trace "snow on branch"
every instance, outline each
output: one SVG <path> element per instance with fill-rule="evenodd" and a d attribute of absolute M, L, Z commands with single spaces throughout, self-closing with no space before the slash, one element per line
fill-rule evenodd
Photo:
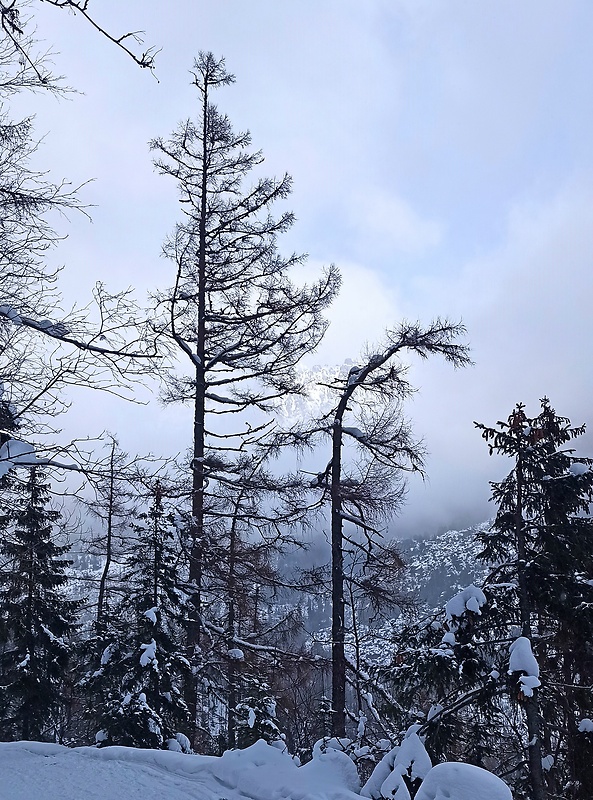
<path fill-rule="evenodd" d="M 446 619 L 450 621 L 456 618 L 460 618 L 468 611 L 480 615 L 482 606 L 486 605 L 486 598 L 482 590 L 471 583 L 470 585 L 457 594 L 446 603 L 445 608 Z"/>
<path fill-rule="evenodd" d="M 538 662 L 532 651 L 530 639 L 522 636 L 516 639 L 510 646 L 509 650 L 510 656 L 508 675 L 519 672 L 523 673 L 519 678 L 519 682 L 524 696 L 529 697 L 533 696 L 533 690 L 541 685 L 539 678 L 540 671 Z"/>
<path fill-rule="evenodd" d="M 9 439 L 0 446 L 0 477 L 6 475 L 12 468 L 23 467 L 29 468 L 37 466 L 47 466 L 70 470 L 78 470 L 77 466 L 73 464 L 60 462 L 50 458 L 42 458 L 38 457 L 33 446 L 29 443 L 14 439 Z"/>

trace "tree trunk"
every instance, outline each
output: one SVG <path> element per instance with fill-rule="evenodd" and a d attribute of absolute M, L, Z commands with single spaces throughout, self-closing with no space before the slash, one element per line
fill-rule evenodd
<path fill-rule="evenodd" d="M 337 414 L 333 426 L 331 482 L 331 548 L 332 606 L 332 734 L 339 737 L 345 737 L 346 667 L 344 645 L 345 634 L 344 615 L 344 586 L 341 487 L 342 416 Z"/>
<path fill-rule="evenodd" d="M 229 546 L 229 569 L 227 589 L 228 599 L 227 626 L 227 647 L 229 651 L 235 648 L 234 636 L 235 632 L 235 605 L 236 601 L 235 568 L 237 543 L 236 538 L 236 516 L 238 509 L 236 508 L 234 517 L 231 524 Z M 236 715 L 235 711 L 239 698 L 238 694 L 239 666 L 236 658 L 228 657 L 228 704 L 227 727 L 227 745 L 230 750 L 236 747 Z"/>
<path fill-rule="evenodd" d="M 96 624 L 98 639 L 97 648 L 99 657 L 101 656 L 105 647 L 105 626 L 104 622 L 107 581 L 109 574 L 112 558 L 113 521 L 114 511 L 114 462 L 116 443 L 112 441 L 110 460 L 109 493 L 108 501 L 105 561 L 100 580 L 97 604 Z"/>
<path fill-rule="evenodd" d="M 205 346 L 206 328 L 205 324 L 206 292 L 205 280 L 206 270 L 207 169 L 208 88 L 205 81 L 203 104 L 203 144 L 201 201 L 199 227 L 198 280 L 198 291 L 197 304 L 198 308 L 195 379 L 192 478 L 192 515 L 191 546 L 189 568 L 189 581 L 192 586 L 195 615 L 188 625 L 187 646 L 190 664 L 195 665 L 196 653 L 200 646 L 202 605 L 202 583 L 204 548 L 204 499 L 205 477 L 204 457 L 205 453 L 205 397 L 206 389 L 205 366 Z M 196 733 L 198 696 L 197 684 L 194 677 L 186 697 L 192 721 L 192 743 Z"/>
<path fill-rule="evenodd" d="M 523 513 L 523 466 L 519 455 L 516 469 L 517 491 L 517 498 L 515 514 L 515 531 L 518 561 L 519 604 L 522 630 L 522 635 L 532 641 L 531 612 L 525 568 L 527 560 Z M 540 730 L 541 724 L 537 688 L 534 688 L 532 697 L 526 697 L 524 703 L 528 733 L 528 762 L 533 794 L 533 800 L 546 800 L 546 794 L 543 775 Z"/>

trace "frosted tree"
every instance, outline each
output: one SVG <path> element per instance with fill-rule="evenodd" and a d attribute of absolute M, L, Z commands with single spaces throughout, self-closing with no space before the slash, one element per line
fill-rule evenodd
<path fill-rule="evenodd" d="M 237 746 L 241 749 L 248 747 L 261 739 L 271 744 L 282 741 L 276 713 L 276 701 L 268 685 L 260 680 L 250 679 L 245 685 L 245 696 L 237 705 L 235 712 L 237 723 Z"/>
<path fill-rule="evenodd" d="M 111 627 L 104 634 L 105 646 L 99 667 L 90 681 L 91 691 L 101 705 L 97 720 L 100 727 L 97 737 L 99 745 L 116 744 L 139 747 L 179 749 L 175 743 L 186 742 L 181 730 L 188 726 L 188 710 L 183 697 L 183 686 L 188 677 L 189 665 L 182 651 L 183 633 L 187 610 L 180 586 L 178 533 L 171 515 L 165 511 L 161 485 L 158 481 L 154 486 L 149 509 L 141 515 L 135 528 L 136 546 L 127 560 L 127 579 L 125 593 L 112 617 Z"/>
<path fill-rule="evenodd" d="M 41 471 L 33 467 L 20 491 L 16 509 L 3 519 L 3 534 L 0 545 L 3 566 L 0 573 L 0 729 L 2 738 L 53 740 L 56 734 L 58 716 L 64 701 L 63 690 L 72 651 L 71 639 L 76 627 L 76 618 L 80 603 L 67 597 L 64 590 L 67 582 L 67 568 L 71 563 L 66 557 L 69 546 L 56 544 L 55 537 L 59 531 L 60 513 L 49 508 L 49 484 Z"/>

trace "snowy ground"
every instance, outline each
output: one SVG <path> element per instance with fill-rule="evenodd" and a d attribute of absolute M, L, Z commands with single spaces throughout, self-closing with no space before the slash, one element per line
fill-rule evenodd
<path fill-rule="evenodd" d="M 355 767 L 345 754 L 331 751 L 299 769 L 289 757 L 262 742 L 242 751 L 227 752 L 221 758 L 202 756 L 189 756 L 171 752 L 114 747 L 99 750 L 95 748 L 68 748 L 57 745 L 28 742 L 0 743 L 0 800 L 360 800 L 358 779 Z"/>
<path fill-rule="evenodd" d="M 353 762 L 342 752 L 328 750 L 300 768 L 286 754 L 260 741 L 248 749 L 227 752 L 221 757 L 198 756 L 162 751 L 113 747 L 101 749 L 86 747 L 70 749 L 62 746 L 32 742 L 0 743 L 0 800 L 362 800 L 357 772 Z M 399 768 L 409 763 L 412 777 L 424 778 L 415 800 L 512 800 L 511 793 L 503 782 L 484 770 L 464 764 L 448 763 L 430 767 L 430 761 L 419 757 L 423 748 L 411 737 L 385 757 L 375 779 L 371 779 L 363 791 L 365 796 L 395 800 L 409 800 L 410 796 L 400 777 L 403 773 Z"/>

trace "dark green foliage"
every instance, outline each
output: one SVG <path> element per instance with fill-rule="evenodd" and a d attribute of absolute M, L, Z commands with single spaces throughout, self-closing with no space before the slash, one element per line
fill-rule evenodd
<path fill-rule="evenodd" d="M 571 426 L 569 420 L 558 416 L 545 398 L 538 416 L 528 419 L 522 405 L 517 406 L 506 422 L 499 422 L 496 428 L 479 427 L 492 451 L 511 457 L 514 467 L 504 480 L 491 485 L 497 512 L 493 526 L 476 534 L 482 546 L 479 558 L 491 567 L 478 606 L 471 599 L 480 591 L 469 588 L 448 603 L 444 612 L 402 629 L 397 638 L 394 662 L 380 673 L 401 706 L 390 711 L 400 727 L 419 720 L 429 751 L 436 759 L 461 760 L 494 770 L 512 784 L 515 798 L 561 797 L 565 800 L 589 799 L 593 780 L 593 737 L 580 722 L 593 716 L 593 523 L 588 512 L 593 493 L 592 459 L 577 457 L 569 445 L 585 431 Z M 518 669 L 510 673 L 509 646 L 520 636 L 528 640 L 538 663 L 541 686 L 526 690 L 522 678 L 535 673 Z"/>
<path fill-rule="evenodd" d="M 394 642 L 396 650 L 392 664 L 378 671 L 378 679 L 386 682 L 398 704 L 384 710 L 402 731 L 412 723 L 420 723 L 426 739 L 426 746 L 433 760 L 462 760 L 482 767 L 487 753 L 482 746 L 487 731 L 491 730 L 496 712 L 495 700 L 497 692 L 496 682 L 492 675 L 497 660 L 492 648 L 484 641 L 479 627 L 481 623 L 481 609 L 471 610 L 466 607 L 460 615 L 452 615 L 448 604 L 446 611 L 426 616 L 400 630 Z M 468 596 L 474 596 L 480 592 L 473 587 Z M 462 598 L 468 590 L 464 590 L 455 599 Z"/>
<path fill-rule="evenodd" d="M 482 558 L 498 565 L 488 581 L 491 611 L 484 621 L 508 635 L 514 625 L 530 640 L 540 666 L 541 688 L 536 690 L 543 757 L 554 757 L 554 767 L 544 776 L 549 794 L 561 793 L 563 798 L 588 798 L 593 784 L 593 753 L 587 736 L 577 730 L 582 718 L 591 716 L 593 705 L 590 687 L 593 683 L 593 521 L 588 513 L 593 494 L 593 459 L 577 457 L 569 444 L 584 433 L 584 426 L 572 427 L 568 418 L 558 416 L 544 397 L 539 415 L 528 419 L 522 404 L 518 404 L 506 422 L 499 422 L 496 429 L 478 425 L 491 450 L 508 456 L 514 460 L 514 468 L 504 480 L 491 486 L 498 511 L 492 530 L 482 534 Z M 512 675 L 512 695 L 524 706 L 529 728 L 530 697 L 524 697 L 518 684 L 519 675 Z"/>
<path fill-rule="evenodd" d="M 160 488 L 157 483 L 148 513 L 141 515 L 135 529 L 137 538 L 134 552 L 127 562 L 128 576 L 125 596 L 107 621 L 106 646 L 101 657 L 101 664 L 89 683 L 100 704 L 98 743 L 115 744 L 139 747 L 164 748 L 187 723 L 187 709 L 182 695 L 183 685 L 189 673 L 189 666 L 181 647 L 185 614 L 184 596 L 179 589 L 177 532 L 171 516 L 165 513 Z"/>
<path fill-rule="evenodd" d="M 265 683 L 252 678 L 246 681 L 247 696 L 236 706 L 235 714 L 237 730 L 237 744 L 240 749 L 248 747 L 261 739 L 271 744 L 281 740 L 281 736 L 276 717 L 276 702 L 270 691 L 270 687 Z"/>
<path fill-rule="evenodd" d="M 67 579 L 66 570 L 71 562 L 64 558 L 70 547 L 56 545 L 53 539 L 60 516 L 59 512 L 49 509 L 49 486 L 40 470 L 33 468 L 18 500 L 16 510 L 3 519 L 3 535 L 0 550 L 4 566 L 0 574 L 0 735 L 2 739 L 54 739 L 54 728 L 63 700 L 63 686 L 72 652 L 70 637 L 74 629 L 79 602 L 67 599 L 63 592 Z"/>

